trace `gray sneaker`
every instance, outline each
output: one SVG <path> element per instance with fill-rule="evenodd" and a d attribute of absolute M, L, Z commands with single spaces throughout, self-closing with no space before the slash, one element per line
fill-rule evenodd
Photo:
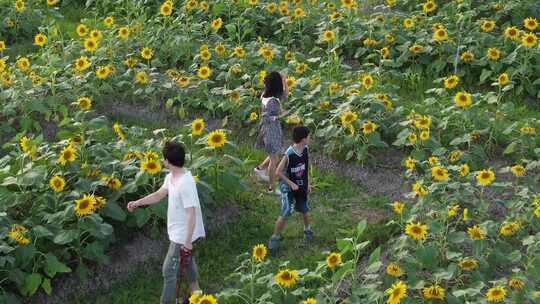
<path fill-rule="evenodd" d="M 311 242 L 313 239 L 313 232 L 310 228 L 310 230 L 304 230 L 304 235 L 305 239 L 307 242 Z"/>
<path fill-rule="evenodd" d="M 272 236 L 269 242 L 268 247 L 271 251 L 274 251 L 278 249 L 279 247 L 280 239 L 281 239 L 280 237 Z"/>

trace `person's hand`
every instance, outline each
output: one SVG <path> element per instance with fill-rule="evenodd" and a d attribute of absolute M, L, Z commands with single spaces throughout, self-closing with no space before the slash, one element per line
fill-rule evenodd
<path fill-rule="evenodd" d="M 133 212 L 135 209 L 139 207 L 138 201 L 130 201 L 127 206 L 127 208 L 129 212 Z"/>
<path fill-rule="evenodd" d="M 184 249 L 189 250 L 187 251 L 192 251 L 193 247 L 192 243 L 190 242 L 188 243 L 187 241 L 186 244 L 183 245 Z"/>
<path fill-rule="evenodd" d="M 298 191 L 299 190 L 299 186 L 297 184 L 293 183 L 290 185 L 292 190 L 294 191 Z"/>

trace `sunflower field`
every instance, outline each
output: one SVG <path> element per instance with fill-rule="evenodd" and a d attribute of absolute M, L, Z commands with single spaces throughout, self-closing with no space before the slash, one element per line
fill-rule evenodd
<path fill-rule="evenodd" d="M 402 159 L 398 171 L 409 191 L 386 206 L 391 215 L 385 224 L 396 232 L 375 243 L 369 239 L 368 221 L 361 220 L 353 227 L 334 227 L 349 232 L 346 238 L 339 237 L 319 263 L 295 270 L 285 257 L 271 258 L 263 240 L 237 259 L 239 265 L 219 291 L 190 297 L 193 304 L 234 303 L 540 303 L 540 49 L 540 4 L 537 0 L 486 1 L 460 0 L 178 0 L 168 1 L 130 0 L 0 0 L 0 303 L 22 303 L 38 293 L 55 294 L 54 283 L 70 273 L 89 279 L 92 265 L 110 263 L 110 249 L 129 233 L 142 229 L 158 229 L 167 220 L 165 203 L 126 213 L 126 202 L 156 190 L 164 181 L 160 148 L 166 140 L 175 139 L 185 144 L 189 153 L 186 164 L 195 175 L 204 210 L 213 210 L 253 190 L 249 177 L 251 160 L 242 158 L 241 149 L 250 149 L 260 114 L 260 95 L 266 73 L 275 70 L 285 73 L 290 93 L 283 107 L 291 111 L 282 119 L 285 129 L 302 124 L 313 130 L 313 151 L 352 165 L 385 168 L 384 154 L 398 154 Z M 121 123 L 109 110 L 118 106 L 142 108 L 145 113 L 167 113 L 181 128 L 155 128 L 143 122 Z"/>

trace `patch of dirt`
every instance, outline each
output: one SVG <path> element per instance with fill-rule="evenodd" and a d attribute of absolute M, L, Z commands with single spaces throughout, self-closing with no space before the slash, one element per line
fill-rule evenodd
<path fill-rule="evenodd" d="M 197 116 L 196 113 L 188 113 L 188 117 L 182 119 L 170 110 L 163 107 L 155 109 L 149 109 L 149 106 L 138 104 L 132 104 L 120 102 L 115 102 L 106 107 L 101 107 L 97 110 L 100 115 L 104 115 L 108 117 L 121 116 L 126 116 L 137 119 L 139 121 L 147 123 L 154 124 L 157 122 L 168 125 L 170 127 L 182 127 L 191 122 Z M 205 120 L 206 128 L 210 131 L 221 127 L 221 120 L 217 119 Z"/>
<path fill-rule="evenodd" d="M 391 155 L 388 159 L 379 160 L 383 163 L 390 166 L 390 168 L 384 168 L 362 167 L 353 163 L 337 160 L 329 156 L 319 153 L 312 153 L 310 160 L 317 168 L 323 171 L 336 173 L 345 177 L 349 178 L 354 182 L 359 184 L 368 195 L 373 196 L 383 196 L 393 200 L 401 199 L 403 195 L 410 191 L 410 187 L 401 175 L 402 170 L 392 168 L 396 162 L 395 157 Z"/>
<path fill-rule="evenodd" d="M 389 217 L 391 212 L 382 209 L 363 207 L 357 204 L 352 204 L 350 205 L 344 205 L 343 207 L 348 209 L 352 216 L 359 221 L 366 219 L 369 224 L 377 223 Z"/>

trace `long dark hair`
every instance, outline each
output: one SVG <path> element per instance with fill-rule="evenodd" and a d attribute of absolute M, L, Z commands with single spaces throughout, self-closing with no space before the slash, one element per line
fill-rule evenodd
<path fill-rule="evenodd" d="M 264 80 L 265 89 L 264 90 L 263 97 L 272 97 L 281 98 L 283 94 L 284 90 L 283 86 L 282 77 L 280 73 L 276 71 L 273 71 L 267 75 Z"/>

